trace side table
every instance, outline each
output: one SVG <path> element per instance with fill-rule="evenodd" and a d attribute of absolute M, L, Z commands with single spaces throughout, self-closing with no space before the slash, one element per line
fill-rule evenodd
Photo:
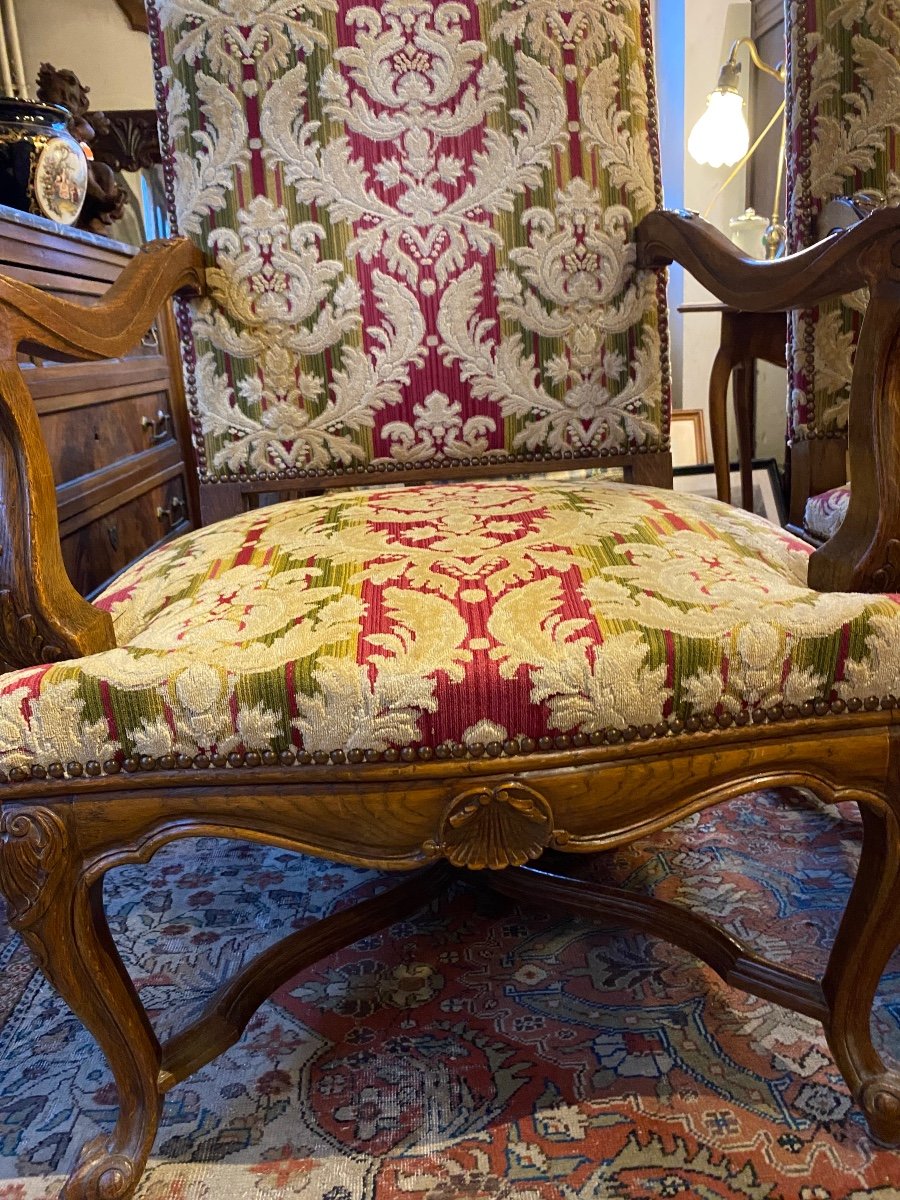
<path fill-rule="evenodd" d="M 707 304 L 690 304 L 679 307 L 681 313 L 721 313 L 720 345 L 713 364 L 709 387 L 709 421 L 718 499 L 730 503 L 731 493 L 727 427 L 727 397 L 729 380 L 734 373 L 734 398 L 741 480 L 741 502 L 744 509 L 753 511 L 752 465 L 755 422 L 755 387 L 752 366 L 757 359 L 782 367 L 786 366 L 787 312 L 756 313 L 747 312 L 711 301 Z"/>

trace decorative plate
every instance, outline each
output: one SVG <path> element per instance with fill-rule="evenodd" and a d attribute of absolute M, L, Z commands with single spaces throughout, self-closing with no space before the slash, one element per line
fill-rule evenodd
<path fill-rule="evenodd" d="M 62 137 L 54 137 L 49 140 L 40 154 L 35 170 L 34 185 L 35 198 L 41 212 L 49 218 L 62 224 L 71 225 L 77 220 L 86 197 L 88 180 L 88 163 L 83 151 L 74 140 Z"/>

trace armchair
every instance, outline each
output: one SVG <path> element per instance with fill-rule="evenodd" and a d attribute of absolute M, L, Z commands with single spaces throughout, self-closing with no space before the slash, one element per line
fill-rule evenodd
<path fill-rule="evenodd" d="M 900 523 L 879 465 L 838 556 L 809 548 L 747 513 L 671 491 L 664 264 L 680 260 L 727 302 L 797 307 L 866 283 L 873 290 L 851 416 L 859 461 L 893 455 L 900 216 L 886 212 L 790 260 L 752 263 L 696 217 L 661 212 L 649 2 L 585 0 L 566 19 L 545 3 L 437 4 L 416 0 L 257 4 L 253 25 L 237 27 L 225 7 L 150 1 L 169 188 L 179 226 L 204 252 L 179 239 L 144 252 L 108 296 L 83 309 L 4 282 L 0 403 L 9 449 L 2 458 L 4 609 L 0 703 L 0 881 L 13 923 L 108 1058 L 120 1099 L 117 1126 L 87 1145 L 65 1188 L 68 1200 L 130 1197 L 151 1151 L 163 1095 L 235 1041 L 261 1000 L 305 965 L 416 908 L 460 867 L 515 898 L 630 922 L 690 949 L 734 985 L 822 1020 L 837 1064 L 878 1140 L 900 1145 L 900 1076 L 880 1059 L 868 1026 L 874 991 L 900 935 L 900 803 L 896 709 L 900 692 L 900 601 L 883 594 Z M 14 362 L 16 345 L 38 343 L 75 358 L 120 352 L 170 290 L 206 288 L 180 315 L 206 526 L 142 559 L 89 607 L 71 592 L 58 566 L 48 466 Z M 862 863 L 822 981 L 768 961 L 700 915 L 565 876 L 563 855 L 613 848 L 754 788 L 784 785 L 859 804 L 866 829 Z M 103 914 L 103 876 L 118 864 L 147 862 L 163 844 L 199 834 L 255 840 L 410 875 L 391 891 L 291 936 L 244 968 L 183 1032 L 161 1046 L 114 945 Z M 626 482 L 554 477 L 560 466 L 622 468 Z"/>
<path fill-rule="evenodd" d="M 795 250 L 812 245 L 830 228 L 833 199 L 860 196 L 896 206 L 900 201 L 897 172 L 900 155 L 900 35 L 896 21 L 886 16 L 878 0 L 866 0 L 851 6 L 803 0 L 793 7 L 789 39 L 787 98 L 791 139 L 788 160 L 788 247 Z M 817 544 L 829 540 L 840 528 L 850 503 L 846 458 L 852 377 L 867 301 L 866 293 L 852 289 L 843 295 L 794 313 L 789 329 L 789 426 L 791 477 L 789 525 Z"/>

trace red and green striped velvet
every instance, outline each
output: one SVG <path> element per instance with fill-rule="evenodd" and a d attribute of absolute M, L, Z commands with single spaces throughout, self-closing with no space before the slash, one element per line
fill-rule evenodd
<path fill-rule="evenodd" d="M 634 272 L 633 226 L 661 202 L 648 0 L 577 0 L 561 8 L 554 0 L 385 1 L 364 7 L 345 0 L 147 0 L 163 113 L 161 138 L 177 230 L 197 240 L 209 262 L 210 295 L 184 324 L 190 403 L 202 482 L 326 473 L 356 479 L 387 469 L 460 467 L 478 463 L 600 458 L 666 449 L 670 407 L 663 276 Z"/>

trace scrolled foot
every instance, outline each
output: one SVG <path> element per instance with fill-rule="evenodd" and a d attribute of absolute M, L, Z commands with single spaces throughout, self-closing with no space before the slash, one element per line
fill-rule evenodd
<path fill-rule="evenodd" d="M 881 1144 L 890 1147 L 900 1146 L 900 1073 L 888 1071 L 867 1081 L 860 1092 L 859 1103 L 866 1117 L 873 1138 Z"/>
<path fill-rule="evenodd" d="M 102 1135 L 85 1144 L 80 1154 L 78 1163 L 64 1186 L 60 1200 L 127 1200 L 133 1193 L 144 1166 L 111 1148 L 109 1138 Z"/>

